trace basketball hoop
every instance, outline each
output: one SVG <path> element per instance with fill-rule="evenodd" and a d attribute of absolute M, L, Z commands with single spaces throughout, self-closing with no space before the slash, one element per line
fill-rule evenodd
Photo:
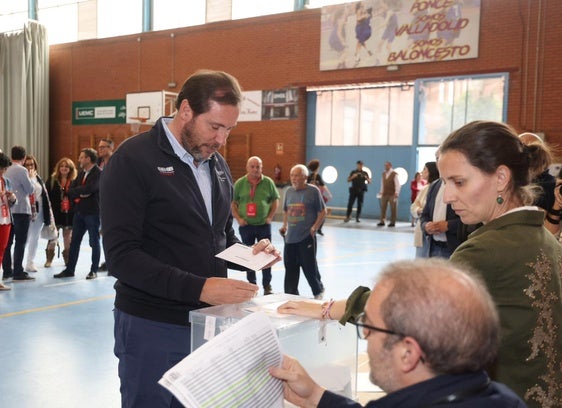
<path fill-rule="evenodd" d="M 130 121 L 131 120 L 135 122 L 130 122 L 130 127 L 131 131 L 135 134 L 139 133 L 140 128 L 141 124 L 143 124 L 150 118 L 146 117 L 142 117 L 136 116 L 138 117 L 129 117 Z"/>

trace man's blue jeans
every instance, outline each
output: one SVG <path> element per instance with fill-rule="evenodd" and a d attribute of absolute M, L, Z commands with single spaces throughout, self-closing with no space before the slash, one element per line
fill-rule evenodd
<path fill-rule="evenodd" d="M 75 213 L 73 219 L 73 225 L 71 242 L 69 252 L 69 260 L 66 270 L 73 273 L 75 270 L 79 255 L 80 247 L 84 234 L 88 231 L 89 241 L 89 245 L 92 250 L 91 260 L 92 262 L 90 271 L 97 272 L 99 267 L 99 262 L 101 254 L 100 237 L 99 233 L 100 227 L 100 220 L 99 215 L 84 215 L 80 213 Z"/>

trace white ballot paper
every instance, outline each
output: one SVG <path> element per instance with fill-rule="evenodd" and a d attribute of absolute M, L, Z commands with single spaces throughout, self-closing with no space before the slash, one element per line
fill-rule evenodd
<path fill-rule="evenodd" d="M 276 259 L 276 256 L 263 252 L 263 251 L 253 255 L 251 247 L 236 243 L 215 256 L 245 267 L 255 271 L 259 271 Z"/>
<path fill-rule="evenodd" d="M 209 408 L 260 407 L 283 408 L 283 382 L 270 376 L 268 368 L 274 366 L 280 366 L 282 361 L 282 353 L 277 335 L 267 315 L 262 312 L 255 312 L 242 319 L 200 347 L 164 374 L 158 383 L 170 391 L 187 408 Z"/>

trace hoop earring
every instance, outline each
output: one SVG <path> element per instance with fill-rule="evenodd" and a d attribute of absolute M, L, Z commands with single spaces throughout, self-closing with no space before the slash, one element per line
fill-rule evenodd
<path fill-rule="evenodd" d="M 499 193 L 497 198 L 496 199 L 497 204 L 500 205 L 504 203 L 504 199 L 502 198 L 501 193 Z"/>

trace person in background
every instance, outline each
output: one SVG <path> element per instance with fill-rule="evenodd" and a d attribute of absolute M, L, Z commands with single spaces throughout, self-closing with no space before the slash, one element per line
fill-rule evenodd
<path fill-rule="evenodd" d="M 7 170 L 4 177 L 10 180 L 12 190 L 15 194 L 17 198 L 16 204 L 11 208 L 12 222 L 12 226 L 8 243 L 5 250 L 2 264 L 3 268 L 3 279 L 7 279 L 12 278 L 14 282 L 23 281 L 32 281 L 36 279 L 23 270 L 24 255 L 29 227 L 32 215 L 30 196 L 34 191 L 34 187 L 29 175 L 28 170 L 23 166 L 27 152 L 23 146 L 13 146 L 11 152 L 11 158 L 12 164 Z M 12 243 L 14 243 L 13 260 L 11 252 Z"/>
<path fill-rule="evenodd" d="M 217 151 L 224 146 L 231 131 L 237 124 L 242 98 L 241 90 L 237 80 L 226 72 L 201 70 L 190 76 L 183 84 L 176 100 L 176 113 L 173 118 L 163 117 L 148 131 L 127 139 L 117 149 L 103 171 L 101 179 L 101 211 L 104 235 L 103 241 L 108 269 L 117 280 L 115 284 L 114 332 L 115 342 L 114 352 L 118 359 L 122 408 L 140 408 L 181 407 L 180 403 L 157 382 L 165 372 L 191 352 L 189 311 L 213 305 L 240 303 L 250 300 L 259 289 L 255 284 L 227 277 L 227 268 L 242 269 L 215 256 L 226 248 L 240 242 L 234 231 L 231 211 L 233 181 L 227 163 Z M 280 259 L 279 253 L 268 239 L 264 239 L 254 246 L 254 253 L 262 251 L 274 255 L 276 259 L 269 267 Z"/>
<path fill-rule="evenodd" d="M 63 249 L 62 253 L 65 266 L 68 265 L 73 220 L 72 201 L 68 196 L 68 192 L 72 183 L 77 178 L 77 170 L 73 161 L 69 158 L 63 156 L 56 164 L 52 173 L 47 181 L 46 185 L 50 200 L 56 225 L 58 230 L 62 230 L 63 244 Z M 58 243 L 58 239 L 48 241 L 46 251 L 46 260 L 45 267 L 50 267 L 52 263 L 55 253 L 55 249 Z"/>
<path fill-rule="evenodd" d="M 530 183 L 532 167 L 535 157 L 541 154 L 541 145 L 528 146 L 522 143 L 513 129 L 506 124 L 486 121 L 476 121 L 468 124 L 453 132 L 440 146 L 439 171 L 445 186 L 443 200 L 451 206 L 465 224 L 472 225 L 483 222 L 453 253 L 450 260 L 460 265 L 468 265 L 482 276 L 499 309 L 502 332 L 498 358 L 490 370 L 492 376 L 510 387 L 523 398 L 529 407 L 561 406 L 562 400 L 562 310 L 561 265 L 562 247 L 551 233 L 543 227 L 544 211 L 532 205 L 535 199 L 534 191 Z"/>
<path fill-rule="evenodd" d="M 99 141 L 97 149 L 98 155 L 97 164 L 101 171 L 103 169 L 111 157 L 113 153 L 114 147 L 114 143 L 112 139 L 107 138 L 103 138 Z"/>
<path fill-rule="evenodd" d="M 434 406 L 457 408 L 525 408 L 525 404 L 515 393 L 503 384 L 491 381 L 485 370 L 497 355 L 499 342 L 499 319 L 494 303 L 485 286 L 477 276 L 440 259 L 422 259 L 414 261 L 399 261 L 386 266 L 379 276 L 362 313 L 355 322 L 358 336 L 367 341 L 371 381 L 388 394 L 365 405 L 370 408 L 398 407 L 413 408 Z M 285 355 L 281 367 L 269 367 L 269 374 L 283 381 L 285 399 L 300 407 L 362 407 L 359 403 L 329 391 L 315 383 L 299 363 Z M 321 315 L 328 319 L 332 312 L 328 306 L 321 310 Z"/>
<path fill-rule="evenodd" d="M 285 278 L 284 285 L 285 293 L 299 295 L 298 285 L 301 267 L 310 286 L 315 299 L 322 299 L 324 292 L 324 288 L 318 268 L 316 256 L 316 231 L 323 222 L 326 211 L 325 204 L 317 187 L 307 184 L 308 170 L 306 166 L 300 164 L 293 166 L 290 172 L 291 186 L 285 193 L 283 208 L 283 224 L 279 231 L 285 240 L 284 252 Z"/>
<path fill-rule="evenodd" d="M 411 204 L 410 209 L 411 215 L 416 221 L 414 228 L 414 246 L 416 249 L 416 258 L 422 257 L 427 259 L 429 256 L 429 241 L 426 235 L 422 233 L 420 217 L 424 207 L 425 207 L 429 185 L 439 178 L 439 172 L 437 168 L 436 162 L 426 162 L 421 174 L 426 183 L 417 196 L 413 203 Z"/>
<path fill-rule="evenodd" d="M 535 153 L 532 154 L 532 161 L 530 165 L 531 170 L 531 183 L 535 185 L 537 191 L 535 196 L 535 200 L 533 204 L 547 212 L 552 208 L 555 199 L 554 192 L 556 181 L 555 177 L 549 173 L 549 167 L 553 161 L 553 154 L 549 145 L 535 134 L 526 132 L 519 135 L 519 140 Z M 545 225 L 548 229 L 548 224 L 545 219 Z"/>
<path fill-rule="evenodd" d="M 423 235 L 423 239 L 427 241 L 428 249 L 426 253 L 428 257 L 438 257 L 449 258 L 461 241 L 459 234 L 461 230 L 460 219 L 451 206 L 443 201 L 444 185 L 441 179 L 439 178 L 428 186 L 425 205 L 420 215 L 420 225 Z M 438 153 L 436 157 L 438 160 Z"/>
<path fill-rule="evenodd" d="M 4 177 L 6 171 L 12 164 L 8 156 L 0 151 L 0 265 L 2 264 L 3 256 L 9 240 L 12 225 L 10 208 L 16 203 L 17 197 L 12 191 L 9 179 Z M 5 291 L 12 290 L 10 286 L 3 284 L 0 280 L 0 291 Z"/>
<path fill-rule="evenodd" d="M 414 178 L 410 183 L 411 195 L 411 204 L 413 204 L 417 197 L 419 193 L 425 186 L 427 182 L 422 176 L 422 172 L 416 172 Z M 412 214 L 411 225 L 413 228 L 414 224 L 419 217 L 419 216 L 414 217 Z"/>
<path fill-rule="evenodd" d="M 381 207 L 381 219 L 377 226 L 385 226 L 385 220 L 387 207 L 390 203 L 391 217 L 388 227 L 395 227 L 397 215 L 397 204 L 400 191 L 400 184 L 398 174 L 393 170 L 391 162 L 386 161 L 384 165 L 385 170 L 382 174 L 381 181 L 380 194 L 379 192 Z"/>
<path fill-rule="evenodd" d="M 327 204 L 331 198 L 331 194 L 328 188 L 324 182 L 321 175 L 319 171 L 320 167 L 320 161 L 317 159 L 312 159 L 307 165 L 308 171 L 309 169 L 309 174 L 307 179 L 307 183 L 317 186 L 321 193 L 323 201 Z M 324 224 L 324 220 L 317 231 L 317 234 L 323 236 L 324 234 L 322 230 Z"/>
<path fill-rule="evenodd" d="M 54 275 L 54 278 L 60 278 L 73 277 L 78 260 L 80 251 L 81 242 L 86 232 L 88 232 L 89 242 L 91 250 L 91 264 L 90 271 L 85 278 L 89 280 L 97 278 L 97 273 L 101 254 L 100 237 L 99 233 L 100 227 L 99 202 L 99 182 L 101 171 L 96 165 L 97 157 L 97 151 L 91 148 L 84 148 L 80 154 L 78 160 L 81 169 L 77 177 L 72 183 L 68 192 L 68 196 L 73 202 L 73 224 L 68 263 L 65 269 L 59 273 Z"/>
<path fill-rule="evenodd" d="M 560 225 L 562 213 L 562 169 L 557 177 L 555 186 L 554 191 L 555 200 L 553 205 L 551 209 L 546 212 L 544 226 L 551 232 L 560 240 L 560 234 L 561 230 Z"/>
<path fill-rule="evenodd" d="M 30 178 L 34 186 L 34 191 L 30 196 L 32 207 L 32 216 L 28 231 L 27 246 L 27 258 L 26 265 L 24 269 L 27 272 L 38 272 L 34 263 L 41 231 L 43 225 L 50 225 L 52 221 L 51 219 L 52 209 L 45 184 L 41 178 L 37 173 L 38 165 L 36 158 L 32 155 L 27 155 L 24 162 L 24 166 L 28 169 Z"/>
<path fill-rule="evenodd" d="M 103 170 L 113 153 L 114 147 L 114 143 L 112 139 L 106 138 L 102 138 L 99 142 L 97 147 L 98 157 L 97 164 L 101 171 Z M 107 266 L 105 261 L 99 265 L 99 271 L 107 271 Z"/>
<path fill-rule="evenodd" d="M 263 239 L 271 240 L 271 225 L 279 204 L 279 193 L 272 179 L 263 174 L 263 164 L 261 158 L 254 156 L 248 159 L 246 166 L 247 174 L 236 181 L 234 185 L 234 195 L 232 203 L 232 214 L 239 224 L 239 232 L 243 243 L 249 246 Z M 271 283 L 272 277 L 270 268 L 263 268 L 262 273 L 262 283 L 265 295 L 273 294 Z M 256 272 L 247 270 L 247 281 L 256 285 Z"/>
<path fill-rule="evenodd" d="M 356 199 L 357 201 L 356 222 L 360 222 L 360 217 L 363 203 L 364 195 L 367 190 L 367 184 L 371 183 L 371 179 L 366 171 L 363 170 L 363 162 L 358 159 L 356 169 L 351 171 L 347 181 L 352 183 L 349 189 L 349 196 L 346 215 L 344 222 L 349 222 L 350 220 L 353 207 Z"/>

